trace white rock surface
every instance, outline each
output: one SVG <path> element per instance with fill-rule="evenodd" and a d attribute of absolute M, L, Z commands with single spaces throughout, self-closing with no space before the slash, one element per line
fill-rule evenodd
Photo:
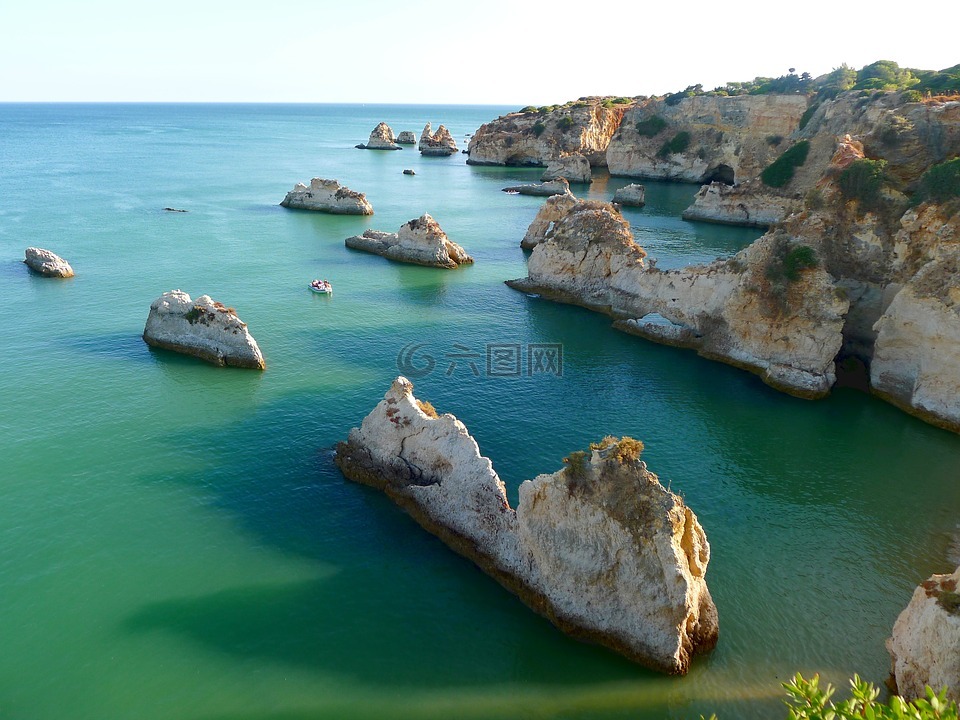
<path fill-rule="evenodd" d="M 887 648 L 891 656 L 893 674 L 899 694 L 907 700 L 925 697 L 924 685 L 928 685 L 936 691 L 947 686 L 949 699 L 960 702 L 960 596 L 956 593 L 960 580 L 960 567 L 952 574 L 934 575 L 916 589 L 908 605 L 899 616 L 893 628 L 892 637 L 887 640 Z"/>
<path fill-rule="evenodd" d="M 577 153 L 563 155 L 557 159 L 550 161 L 541 177 L 541 181 L 548 181 L 563 178 L 569 182 L 584 183 L 592 183 L 592 173 L 590 163 L 584 155 Z"/>
<path fill-rule="evenodd" d="M 74 276 L 74 271 L 67 261 L 49 250 L 29 246 L 25 251 L 25 258 L 23 262 L 32 270 L 46 277 L 67 278 Z"/>
<path fill-rule="evenodd" d="M 563 194 L 548 197 L 527 230 L 520 244 L 523 249 L 531 249 L 544 240 L 553 228 L 556 222 L 567 214 L 577 202 L 577 198 L 572 193 L 568 192 Z"/>
<path fill-rule="evenodd" d="M 427 156 L 446 156 L 454 154 L 458 152 L 458 148 L 454 139 L 447 128 L 442 123 L 434 134 L 431 124 L 428 122 L 425 126 L 420 138 L 418 148 L 422 155 Z"/>
<path fill-rule="evenodd" d="M 523 195 L 540 196 L 562 195 L 571 193 L 569 184 L 565 178 L 561 177 L 550 181 L 537 184 L 526 184 L 502 188 L 502 192 L 515 193 Z"/>
<path fill-rule="evenodd" d="M 380 122 L 371 133 L 367 143 L 355 146 L 360 149 L 385 150 L 398 150 L 402 149 L 395 143 L 395 137 L 391 128 L 384 122 Z"/>
<path fill-rule="evenodd" d="M 363 193 L 356 192 L 340 185 L 337 180 L 313 178 L 309 186 L 299 183 L 286 195 L 280 205 L 284 207 L 325 212 L 333 214 L 372 215 L 374 211 L 372 206 Z"/>
<path fill-rule="evenodd" d="M 645 205 L 645 187 L 641 184 L 633 183 L 616 190 L 613 197 L 613 202 L 624 206 L 641 207 Z"/>
<path fill-rule="evenodd" d="M 396 234 L 368 229 L 361 235 L 348 238 L 344 241 L 347 247 L 377 254 L 392 260 L 440 268 L 453 269 L 465 264 L 471 264 L 473 260 L 460 245 L 450 241 L 437 222 L 427 213 L 419 218 L 411 220 L 403 225 Z"/>
<path fill-rule="evenodd" d="M 673 675 L 686 673 L 693 655 L 711 650 L 717 639 L 717 614 L 704 578 L 711 550 L 694 513 L 675 495 L 665 489 L 641 461 L 615 458 L 617 446 L 595 451 L 576 468 L 540 476 L 521 485 L 517 510 L 509 506 L 504 485 L 462 423 L 450 414 L 430 418 L 413 395 L 411 382 L 398 376 L 384 398 L 337 449 L 336 461 L 346 477 L 381 489 L 426 528 L 481 567 L 530 606 L 575 637 L 603 644 L 642 664 Z"/>
<path fill-rule="evenodd" d="M 754 182 L 744 186 L 731 186 L 717 181 L 702 186 L 695 196 L 693 204 L 682 213 L 682 219 L 765 228 L 782 221 L 791 212 L 803 208 L 803 201 L 796 198 L 782 196 L 764 191 L 762 184 Z"/>
<path fill-rule="evenodd" d="M 412 145 L 417 144 L 417 139 L 416 134 L 412 131 L 401 131 L 397 137 L 396 142 L 398 144 L 407 144 Z"/>
<path fill-rule="evenodd" d="M 263 370 L 265 366 L 262 354 L 256 342 L 234 310 L 214 301 L 206 294 L 194 300 L 186 293 L 179 289 L 165 293 L 152 303 L 142 338 L 150 345 L 194 356 L 221 366 L 231 366 Z"/>

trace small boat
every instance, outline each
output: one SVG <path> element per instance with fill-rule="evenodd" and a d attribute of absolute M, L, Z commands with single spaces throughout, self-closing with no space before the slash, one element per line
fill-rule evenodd
<path fill-rule="evenodd" d="M 314 279 L 309 286 L 312 292 L 322 294 L 333 294 L 332 286 L 327 280 Z"/>

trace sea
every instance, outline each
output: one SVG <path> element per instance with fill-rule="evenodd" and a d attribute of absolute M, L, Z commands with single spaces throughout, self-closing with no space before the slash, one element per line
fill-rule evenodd
<path fill-rule="evenodd" d="M 398 132 L 446 124 L 462 149 L 480 125 L 516 108 L 485 106 L 328 105 L 0 104 L 0 293 L 0 719 L 203 720 L 617 718 L 785 718 L 783 683 L 798 672 L 844 688 L 853 673 L 882 686 L 891 665 L 883 642 L 920 581 L 955 568 L 948 555 L 960 515 L 960 439 L 853 388 L 812 403 L 774 391 L 747 372 L 618 332 L 606 316 L 513 291 L 503 281 L 525 276 L 527 257 L 518 244 L 543 199 L 503 193 L 503 186 L 539 180 L 537 169 L 468 166 L 465 154 L 426 159 L 410 146 L 396 153 L 354 149 L 381 120 Z M 463 421 L 516 499 L 520 482 L 561 468 L 563 456 L 609 434 L 642 439 L 646 464 L 698 514 L 712 548 L 707 580 L 720 614 L 720 644 L 683 678 L 656 675 L 605 649 L 570 639 L 420 527 L 381 493 L 345 480 L 333 463 L 333 448 L 374 406 L 401 372 L 415 381 L 417 395 Z M 147 346 L 140 337 L 152 300 L 175 288 L 235 307 L 265 354 L 266 372 L 223 368 Z M 732 255 L 758 237 L 760 231 L 682 221 L 697 186 L 646 181 L 647 206 L 622 212 L 660 269 Z M 427 212 L 476 262 L 455 272 L 407 265 L 344 248 L 344 239 L 370 228 L 389 231 Z M 284 193 L 313 177 L 332 178 L 367 195 L 376 212 L 369 218 L 282 209 Z M 73 264 L 76 278 L 55 281 L 31 274 L 21 262 L 26 246 L 50 248 Z M 579 196 L 605 200 L 629 181 L 600 172 L 592 185 L 573 186 Z M 332 282 L 331 297 L 309 292 L 314 277 Z"/>

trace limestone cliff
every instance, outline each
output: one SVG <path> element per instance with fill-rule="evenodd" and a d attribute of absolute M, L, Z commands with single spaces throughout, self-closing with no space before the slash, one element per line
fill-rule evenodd
<path fill-rule="evenodd" d="M 592 454 L 572 453 L 567 468 L 520 484 L 518 507 L 510 508 L 503 483 L 462 423 L 451 414 L 438 415 L 414 397 L 411 383 L 399 376 L 381 401 L 337 449 L 336 462 L 347 478 L 381 489 L 419 523 L 465 557 L 469 558 L 532 608 L 575 637 L 605 645 L 635 661 L 670 674 L 686 674 L 693 656 L 712 649 L 718 638 L 717 612 L 704 579 L 711 550 L 697 518 L 678 496 L 665 489 L 639 458 L 642 443 L 608 438 L 592 447 Z"/>
<path fill-rule="evenodd" d="M 948 690 L 948 698 L 960 702 L 960 597 L 957 591 L 960 580 L 960 567 L 954 573 L 932 576 L 916 589 L 908 605 L 898 617 L 886 646 L 892 659 L 892 672 L 899 694 L 907 700 L 925 697 L 924 686 L 928 685 L 937 691 L 944 687 Z"/>
<path fill-rule="evenodd" d="M 377 254 L 392 260 L 440 268 L 453 269 L 465 264 L 471 264 L 473 260 L 460 245 L 450 241 L 438 223 L 427 213 L 406 223 L 396 233 L 368 230 L 361 235 L 348 238 L 344 241 L 347 247 Z"/>
<path fill-rule="evenodd" d="M 528 260 L 528 278 L 508 282 L 512 287 L 605 312 L 621 320 L 617 327 L 652 340 L 695 348 L 700 354 L 754 371 L 768 384 L 795 395 L 814 398 L 827 394 L 835 379 L 834 359 L 843 343 L 841 331 L 849 302 L 826 271 L 808 264 L 798 268 L 789 258 L 805 255 L 787 236 L 770 234 L 728 261 L 664 272 L 645 266 L 645 252 L 635 243 L 627 223 L 612 204 L 578 201 L 546 230 Z"/>
<path fill-rule="evenodd" d="M 284 207 L 325 212 L 333 214 L 372 215 L 374 209 L 363 193 L 356 192 L 340 185 L 337 180 L 313 178 L 309 186 L 298 182 L 293 189 L 287 193 L 280 205 Z"/>
<path fill-rule="evenodd" d="M 165 293 L 152 303 L 143 334 L 144 341 L 150 345 L 194 356 L 220 366 L 231 366 L 263 370 L 265 363 L 259 347 L 233 308 L 229 308 L 205 295 L 194 300 L 185 292 L 176 290 Z"/>
<path fill-rule="evenodd" d="M 468 164 L 483 165 L 544 166 L 564 155 L 573 154 L 583 155 L 592 167 L 606 166 L 606 149 L 630 103 L 605 107 L 601 98 L 584 98 L 579 101 L 552 108 L 528 109 L 503 116 L 483 125 L 475 132 L 468 145 Z"/>

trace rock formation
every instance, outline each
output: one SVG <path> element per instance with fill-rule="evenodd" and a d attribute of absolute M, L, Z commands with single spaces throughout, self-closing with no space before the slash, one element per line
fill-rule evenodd
<path fill-rule="evenodd" d="M 401 131 L 397 137 L 396 142 L 397 144 L 412 145 L 417 144 L 417 140 L 416 135 L 413 131 Z"/>
<path fill-rule="evenodd" d="M 392 129 L 384 122 L 380 122 L 371 133 L 367 143 L 357 145 L 357 149 L 386 150 L 402 150 L 395 142 L 395 138 Z"/>
<path fill-rule="evenodd" d="M 440 268 L 453 269 L 465 264 L 469 264 L 474 261 L 461 246 L 449 240 L 437 222 L 428 213 L 418 218 L 407 222 L 395 234 L 368 229 L 361 235 L 348 238 L 344 241 L 347 247 L 377 254 L 392 260 Z"/>
<path fill-rule="evenodd" d="M 431 125 L 429 121 L 425 126 L 419 141 L 418 148 L 422 155 L 427 156 L 446 156 L 458 153 L 458 148 L 454 139 L 447 128 L 442 123 L 434 134 Z"/>
<path fill-rule="evenodd" d="M 263 370 L 265 363 L 259 347 L 233 308 L 228 308 L 204 295 L 193 301 L 188 294 L 178 290 L 165 293 L 152 303 L 142 338 L 150 345 L 197 357 L 220 366 L 231 366 Z"/>
<path fill-rule="evenodd" d="M 577 198 L 572 193 L 568 192 L 560 195 L 553 195 L 546 200 L 526 232 L 520 244 L 523 249 L 530 250 L 544 240 L 556 222 L 569 213 L 569 212 L 577 202 Z"/>
<path fill-rule="evenodd" d="M 49 250 L 29 246 L 25 251 L 25 258 L 23 262 L 32 270 L 45 277 L 69 278 L 74 276 L 74 271 L 67 261 Z"/>
<path fill-rule="evenodd" d="M 625 206 L 640 207 L 645 206 L 645 187 L 641 184 L 633 183 L 616 190 L 612 201 L 617 204 Z"/>
<path fill-rule="evenodd" d="M 925 697 L 924 685 L 928 685 L 936 691 L 946 686 L 949 699 L 960 702 L 960 598 L 957 587 L 960 582 L 960 567 L 952 574 L 934 575 L 916 589 L 908 605 L 897 619 L 887 645 L 892 661 L 892 672 L 899 694 L 907 700 Z"/>
<path fill-rule="evenodd" d="M 412 169 L 404 169 L 401 174 L 412 176 L 416 175 L 416 172 Z"/>
<path fill-rule="evenodd" d="M 593 167 L 606 166 L 606 148 L 630 104 L 605 107 L 602 98 L 586 98 L 557 107 L 536 109 L 532 108 L 503 116 L 481 126 L 468 143 L 468 164 L 482 165 L 543 166 L 565 154 L 577 153 L 583 155 Z"/>
<path fill-rule="evenodd" d="M 374 211 L 372 206 L 363 193 L 353 191 L 343 186 L 336 180 L 313 178 L 309 187 L 301 183 L 297 183 L 280 204 L 284 207 L 318 211 L 336 214 L 365 215 L 372 215 Z"/>
<path fill-rule="evenodd" d="M 634 440 L 609 438 L 591 447 L 592 453 L 572 453 L 568 468 L 522 483 L 517 508 L 510 508 L 503 483 L 462 423 L 449 413 L 439 416 L 413 396 L 411 382 L 399 376 L 381 401 L 337 449 L 335 461 L 349 479 L 379 488 L 428 530 L 475 563 L 538 612 L 575 637 L 605 645 L 635 661 L 670 674 L 686 673 L 693 655 L 710 650 L 717 642 L 717 613 L 704 579 L 710 551 L 703 529 L 681 498 L 666 490 L 638 458 L 642 445 Z"/>
<path fill-rule="evenodd" d="M 541 196 L 562 195 L 570 193 L 570 189 L 569 184 L 565 178 L 561 177 L 551 181 L 538 184 L 527 184 L 503 188 L 502 192 L 515 193 L 524 195 Z"/>
<path fill-rule="evenodd" d="M 583 183 L 590 183 L 592 179 L 592 174 L 589 162 L 584 155 L 577 153 L 564 155 L 550 162 L 541 177 L 541 181 L 548 181 L 563 178 L 570 182 Z"/>
<path fill-rule="evenodd" d="M 828 274 L 818 267 L 795 268 L 789 258 L 806 254 L 784 236 L 768 236 L 727 261 L 665 272 L 645 267 L 643 249 L 635 244 L 627 222 L 612 205 L 592 201 L 578 201 L 544 233 L 528 261 L 528 278 L 507 282 L 511 287 L 608 313 L 622 321 L 615 326 L 658 342 L 692 347 L 705 356 L 751 370 L 770 385 L 795 395 L 812 398 L 826 395 L 835 380 L 834 359 L 842 343 L 841 331 L 848 302 Z"/>

